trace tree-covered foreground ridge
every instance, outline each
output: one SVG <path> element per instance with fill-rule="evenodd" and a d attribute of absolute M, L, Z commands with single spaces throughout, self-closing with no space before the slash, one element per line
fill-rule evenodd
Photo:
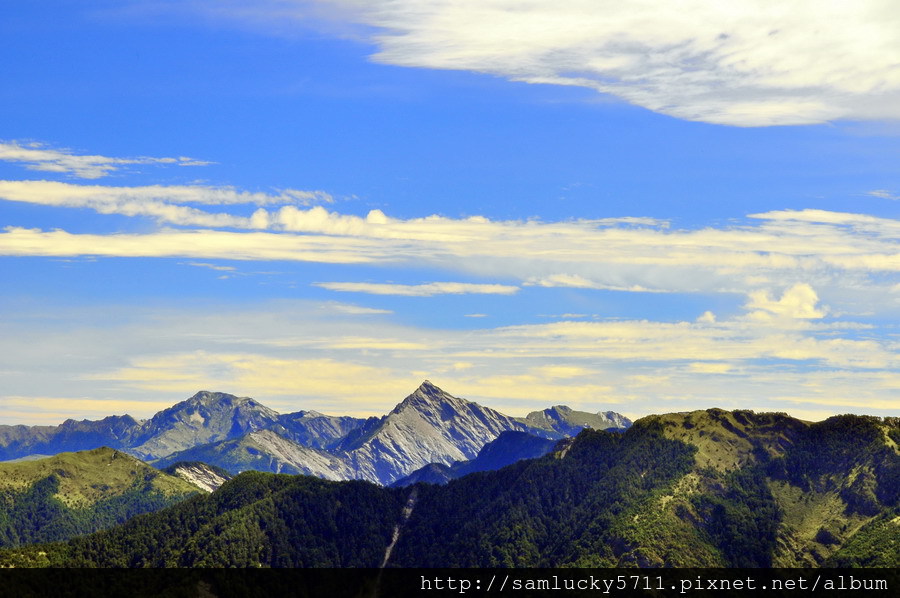
<path fill-rule="evenodd" d="M 900 567 L 900 418 L 844 415 L 811 424 L 780 413 L 711 410 L 644 417 L 624 432 L 584 430 L 574 438 L 561 440 L 549 454 L 492 471 L 472 473 L 443 485 L 420 483 L 399 489 L 363 481 L 328 481 L 314 477 L 247 471 L 210 493 L 199 493 L 156 512 L 135 516 L 122 525 L 62 542 L 20 545 L 0 551 L 0 565 L 23 567 L 563 567 Z M 59 508 L 62 500 L 48 490 L 34 500 L 31 518 Z M 8 495 L 0 529 L 18 525 L 15 513 L 22 513 L 21 500 L 11 509 Z"/>

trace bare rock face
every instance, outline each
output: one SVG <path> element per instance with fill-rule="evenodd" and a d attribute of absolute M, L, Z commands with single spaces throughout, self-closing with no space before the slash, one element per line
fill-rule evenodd
<path fill-rule="evenodd" d="M 494 410 L 453 396 L 427 381 L 366 433 L 342 446 L 358 477 L 384 484 L 388 484 L 430 463 L 449 464 L 474 458 L 484 445 L 492 441 L 505 431 L 527 429 L 523 424 Z"/>
<path fill-rule="evenodd" d="M 184 461 L 173 464 L 163 470 L 171 475 L 175 475 L 188 482 L 208 492 L 213 492 L 232 477 L 226 470 L 200 462 L 187 462 Z"/>

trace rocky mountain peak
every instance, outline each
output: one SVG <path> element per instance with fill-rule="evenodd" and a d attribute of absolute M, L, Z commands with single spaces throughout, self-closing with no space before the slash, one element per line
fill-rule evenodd
<path fill-rule="evenodd" d="M 560 419 L 573 412 L 573 411 L 570 407 L 563 405 L 556 405 L 550 408 L 549 408 L 544 411 L 548 416 L 553 417 L 560 418 Z"/>
<path fill-rule="evenodd" d="M 232 404 L 257 403 L 249 397 L 239 397 L 227 393 L 202 390 L 180 404 L 185 405 L 198 405 L 209 406 L 221 403 L 224 404 Z"/>
<path fill-rule="evenodd" d="M 428 380 L 424 380 L 421 385 L 417 388 L 416 393 L 431 394 L 443 394 L 443 391 L 431 382 Z"/>
<path fill-rule="evenodd" d="M 417 409 L 418 410 L 424 408 L 431 409 L 447 404 L 451 405 L 459 403 L 466 402 L 444 391 L 426 379 L 415 391 L 396 406 L 392 413 L 400 413 L 409 408 Z"/>

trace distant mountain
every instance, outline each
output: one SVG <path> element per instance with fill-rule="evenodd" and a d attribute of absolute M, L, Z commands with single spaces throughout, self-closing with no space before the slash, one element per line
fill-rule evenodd
<path fill-rule="evenodd" d="M 124 450 L 142 459 L 154 459 L 200 444 L 237 437 L 252 431 L 266 428 L 278 423 L 278 414 L 250 398 L 215 392 L 201 391 L 192 397 L 156 414 L 148 421 L 138 421 L 128 415 L 107 417 L 98 421 L 81 421 L 69 420 L 58 426 L 0 426 L 0 460 L 9 460 L 33 454 L 54 454 L 67 451 L 87 450 L 104 446 Z"/>
<path fill-rule="evenodd" d="M 65 452 L 70 452 L 93 449 L 103 446 L 120 449 L 129 446 L 141 428 L 141 423 L 130 416 L 110 416 L 98 421 L 68 419 L 58 426 L 48 426 L 0 425 L 0 462 L 35 454 L 50 455 Z"/>
<path fill-rule="evenodd" d="M 278 422 L 278 413 L 247 397 L 237 397 L 226 393 L 202 391 L 190 398 L 158 413 L 142 425 L 139 435 L 128 448 L 130 453 L 142 459 L 157 459 L 202 444 L 235 438 L 254 431 L 264 429 Z"/>
<path fill-rule="evenodd" d="M 457 462 L 449 466 L 436 463 L 432 463 L 392 483 L 393 487 L 404 487 L 420 482 L 443 484 L 470 473 L 496 470 L 521 460 L 540 457 L 550 452 L 557 445 L 558 441 L 537 436 L 525 432 L 513 431 L 504 431 L 494 440 L 484 445 L 475 458 L 470 460 Z"/>
<path fill-rule="evenodd" d="M 573 410 L 566 406 L 559 405 L 540 411 L 531 412 L 524 418 L 517 419 L 532 429 L 545 431 L 551 436 L 556 435 L 558 438 L 577 435 L 582 429 L 587 428 L 598 430 L 617 429 L 624 430 L 632 425 L 631 420 L 613 411 L 593 413 Z"/>
<path fill-rule="evenodd" d="M 379 567 L 387 558 L 387 567 L 761 567 L 857 565 L 898 568 L 900 555 L 896 521 L 900 513 L 900 419 L 846 415 L 811 424 L 779 414 L 712 410 L 644 417 L 623 433 L 585 430 L 546 456 L 437 485 L 417 484 L 410 488 L 385 488 L 360 482 L 329 482 L 301 476 L 286 476 L 249 472 L 236 477 L 214 493 L 132 521 L 107 532 L 54 545 L 0 551 L 0 565 L 173 566 L 245 567 L 272 566 Z"/>
<path fill-rule="evenodd" d="M 0 464 L 0 546 L 15 546 L 29 543 L 62 540 L 122 523 L 134 515 L 155 511 L 180 501 L 200 491 L 196 486 L 157 470 L 124 453 L 108 448 L 100 448 L 89 451 L 65 453 L 42 459 Z"/>
<path fill-rule="evenodd" d="M 278 416 L 278 423 L 269 427 L 276 433 L 303 446 L 320 449 L 333 449 L 350 434 L 367 423 L 368 419 L 345 416 L 332 416 L 324 415 L 315 411 L 301 411 L 294 413 L 286 414 Z"/>

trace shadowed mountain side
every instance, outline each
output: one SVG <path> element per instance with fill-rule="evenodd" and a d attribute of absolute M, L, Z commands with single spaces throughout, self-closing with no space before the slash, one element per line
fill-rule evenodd
<path fill-rule="evenodd" d="M 550 452 L 559 441 L 540 437 L 524 432 L 508 431 L 500 434 L 497 439 L 485 445 L 474 459 L 455 463 L 449 466 L 441 464 L 430 464 L 393 483 L 393 487 L 404 487 L 420 482 L 441 484 L 474 472 L 496 470 L 521 460 L 540 457 Z"/>

